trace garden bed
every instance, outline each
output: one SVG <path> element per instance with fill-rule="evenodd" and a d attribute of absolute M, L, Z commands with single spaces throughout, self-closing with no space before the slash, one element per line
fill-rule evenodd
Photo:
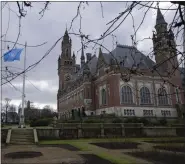
<path fill-rule="evenodd" d="M 170 151 L 177 152 L 184 152 L 185 154 L 185 145 L 183 146 L 164 146 L 160 145 L 162 146 L 155 146 L 153 147 L 158 149 Z"/>
<path fill-rule="evenodd" d="M 156 164 L 173 164 L 175 163 L 180 164 L 184 164 L 185 158 L 185 156 L 183 155 L 176 154 L 174 153 L 170 153 L 154 151 L 148 151 L 144 152 L 144 151 L 142 152 L 133 152 L 125 153 L 132 156 L 133 156 L 137 158 L 141 158 L 148 161 L 153 163 Z"/>
<path fill-rule="evenodd" d="M 57 147 L 65 149 L 72 151 L 77 151 L 81 150 L 69 144 L 43 144 L 45 145 L 40 145 L 38 146 L 45 147 Z"/>
<path fill-rule="evenodd" d="M 40 152 L 30 151 L 26 151 L 22 152 L 13 152 L 5 154 L 4 157 L 7 158 L 17 159 L 24 158 L 31 158 L 38 157 L 44 155 Z"/>
<path fill-rule="evenodd" d="M 86 160 L 85 164 L 113 164 L 113 163 L 105 159 L 99 157 L 99 156 L 92 154 L 80 154 L 80 156 L 81 156 Z"/>
<path fill-rule="evenodd" d="M 98 143 L 91 143 L 91 144 L 101 147 L 109 149 L 137 149 L 137 146 L 141 143 L 129 142 L 100 142 Z"/>

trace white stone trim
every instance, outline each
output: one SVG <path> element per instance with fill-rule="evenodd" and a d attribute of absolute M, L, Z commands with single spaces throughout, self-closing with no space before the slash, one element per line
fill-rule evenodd
<path fill-rule="evenodd" d="M 164 108 L 148 107 L 132 107 L 128 106 L 130 107 L 113 107 L 105 108 L 97 109 L 96 111 L 96 115 L 99 115 L 103 112 L 101 111 L 106 111 L 107 114 L 115 113 L 115 115 L 120 116 L 124 116 L 129 117 L 128 115 L 124 115 L 124 109 L 131 109 L 133 110 L 134 108 L 135 112 L 135 116 L 138 117 L 144 117 L 143 114 L 143 110 L 153 110 L 153 116 L 156 117 L 163 117 L 161 113 L 161 110 L 169 110 L 171 112 L 171 116 L 167 116 L 170 118 L 171 117 L 177 117 L 177 112 L 175 108 Z"/>

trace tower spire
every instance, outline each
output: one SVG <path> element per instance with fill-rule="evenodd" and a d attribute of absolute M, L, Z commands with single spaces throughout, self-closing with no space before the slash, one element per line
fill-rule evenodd
<path fill-rule="evenodd" d="M 167 24 L 160 10 L 160 9 L 158 4 L 157 14 L 156 21 L 156 25 L 163 24 Z"/>
<path fill-rule="evenodd" d="M 82 45 L 81 58 L 80 57 L 81 61 L 81 65 L 82 67 L 85 63 L 85 59 L 84 52 L 83 43 Z"/>

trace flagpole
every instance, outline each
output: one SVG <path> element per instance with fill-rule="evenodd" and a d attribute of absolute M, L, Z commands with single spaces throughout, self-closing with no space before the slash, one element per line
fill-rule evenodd
<path fill-rule="evenodd" d="M 23 80 L 23 84 L 22 99 L 22 109 L 20 119 L 20 128 L 24 128 L 25 127 L 24 116 L 24 107 L 25 101 L 24 103 L 25 97 L 25 76 L 26 62 L 26 50 L 27 42 L 25 42 L 25 50 L 24 61 L 24 65 Z"/>

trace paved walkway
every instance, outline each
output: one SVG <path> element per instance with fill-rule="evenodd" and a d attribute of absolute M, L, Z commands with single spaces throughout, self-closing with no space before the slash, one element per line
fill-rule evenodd
<path fill-rule="evenodd" d="M 1 154 L 1 160 L 2 164 L 26 164 L 30 163 L 49 164 L 71 164 L 71 163 L 80 164 L 84 163 L 84 160 L 74 151 L 69 151 L 65 149 L 54 147 L 39 147 L 35 145 L 10 145 L 12 146 L 2 147 Z M 40 152 L 44 155 L 42 156 L 33 158 L 17 159 L 5 158 L 4 155 L 11 152 L 17 152 L 20 151 L 35 151 Z"/>

